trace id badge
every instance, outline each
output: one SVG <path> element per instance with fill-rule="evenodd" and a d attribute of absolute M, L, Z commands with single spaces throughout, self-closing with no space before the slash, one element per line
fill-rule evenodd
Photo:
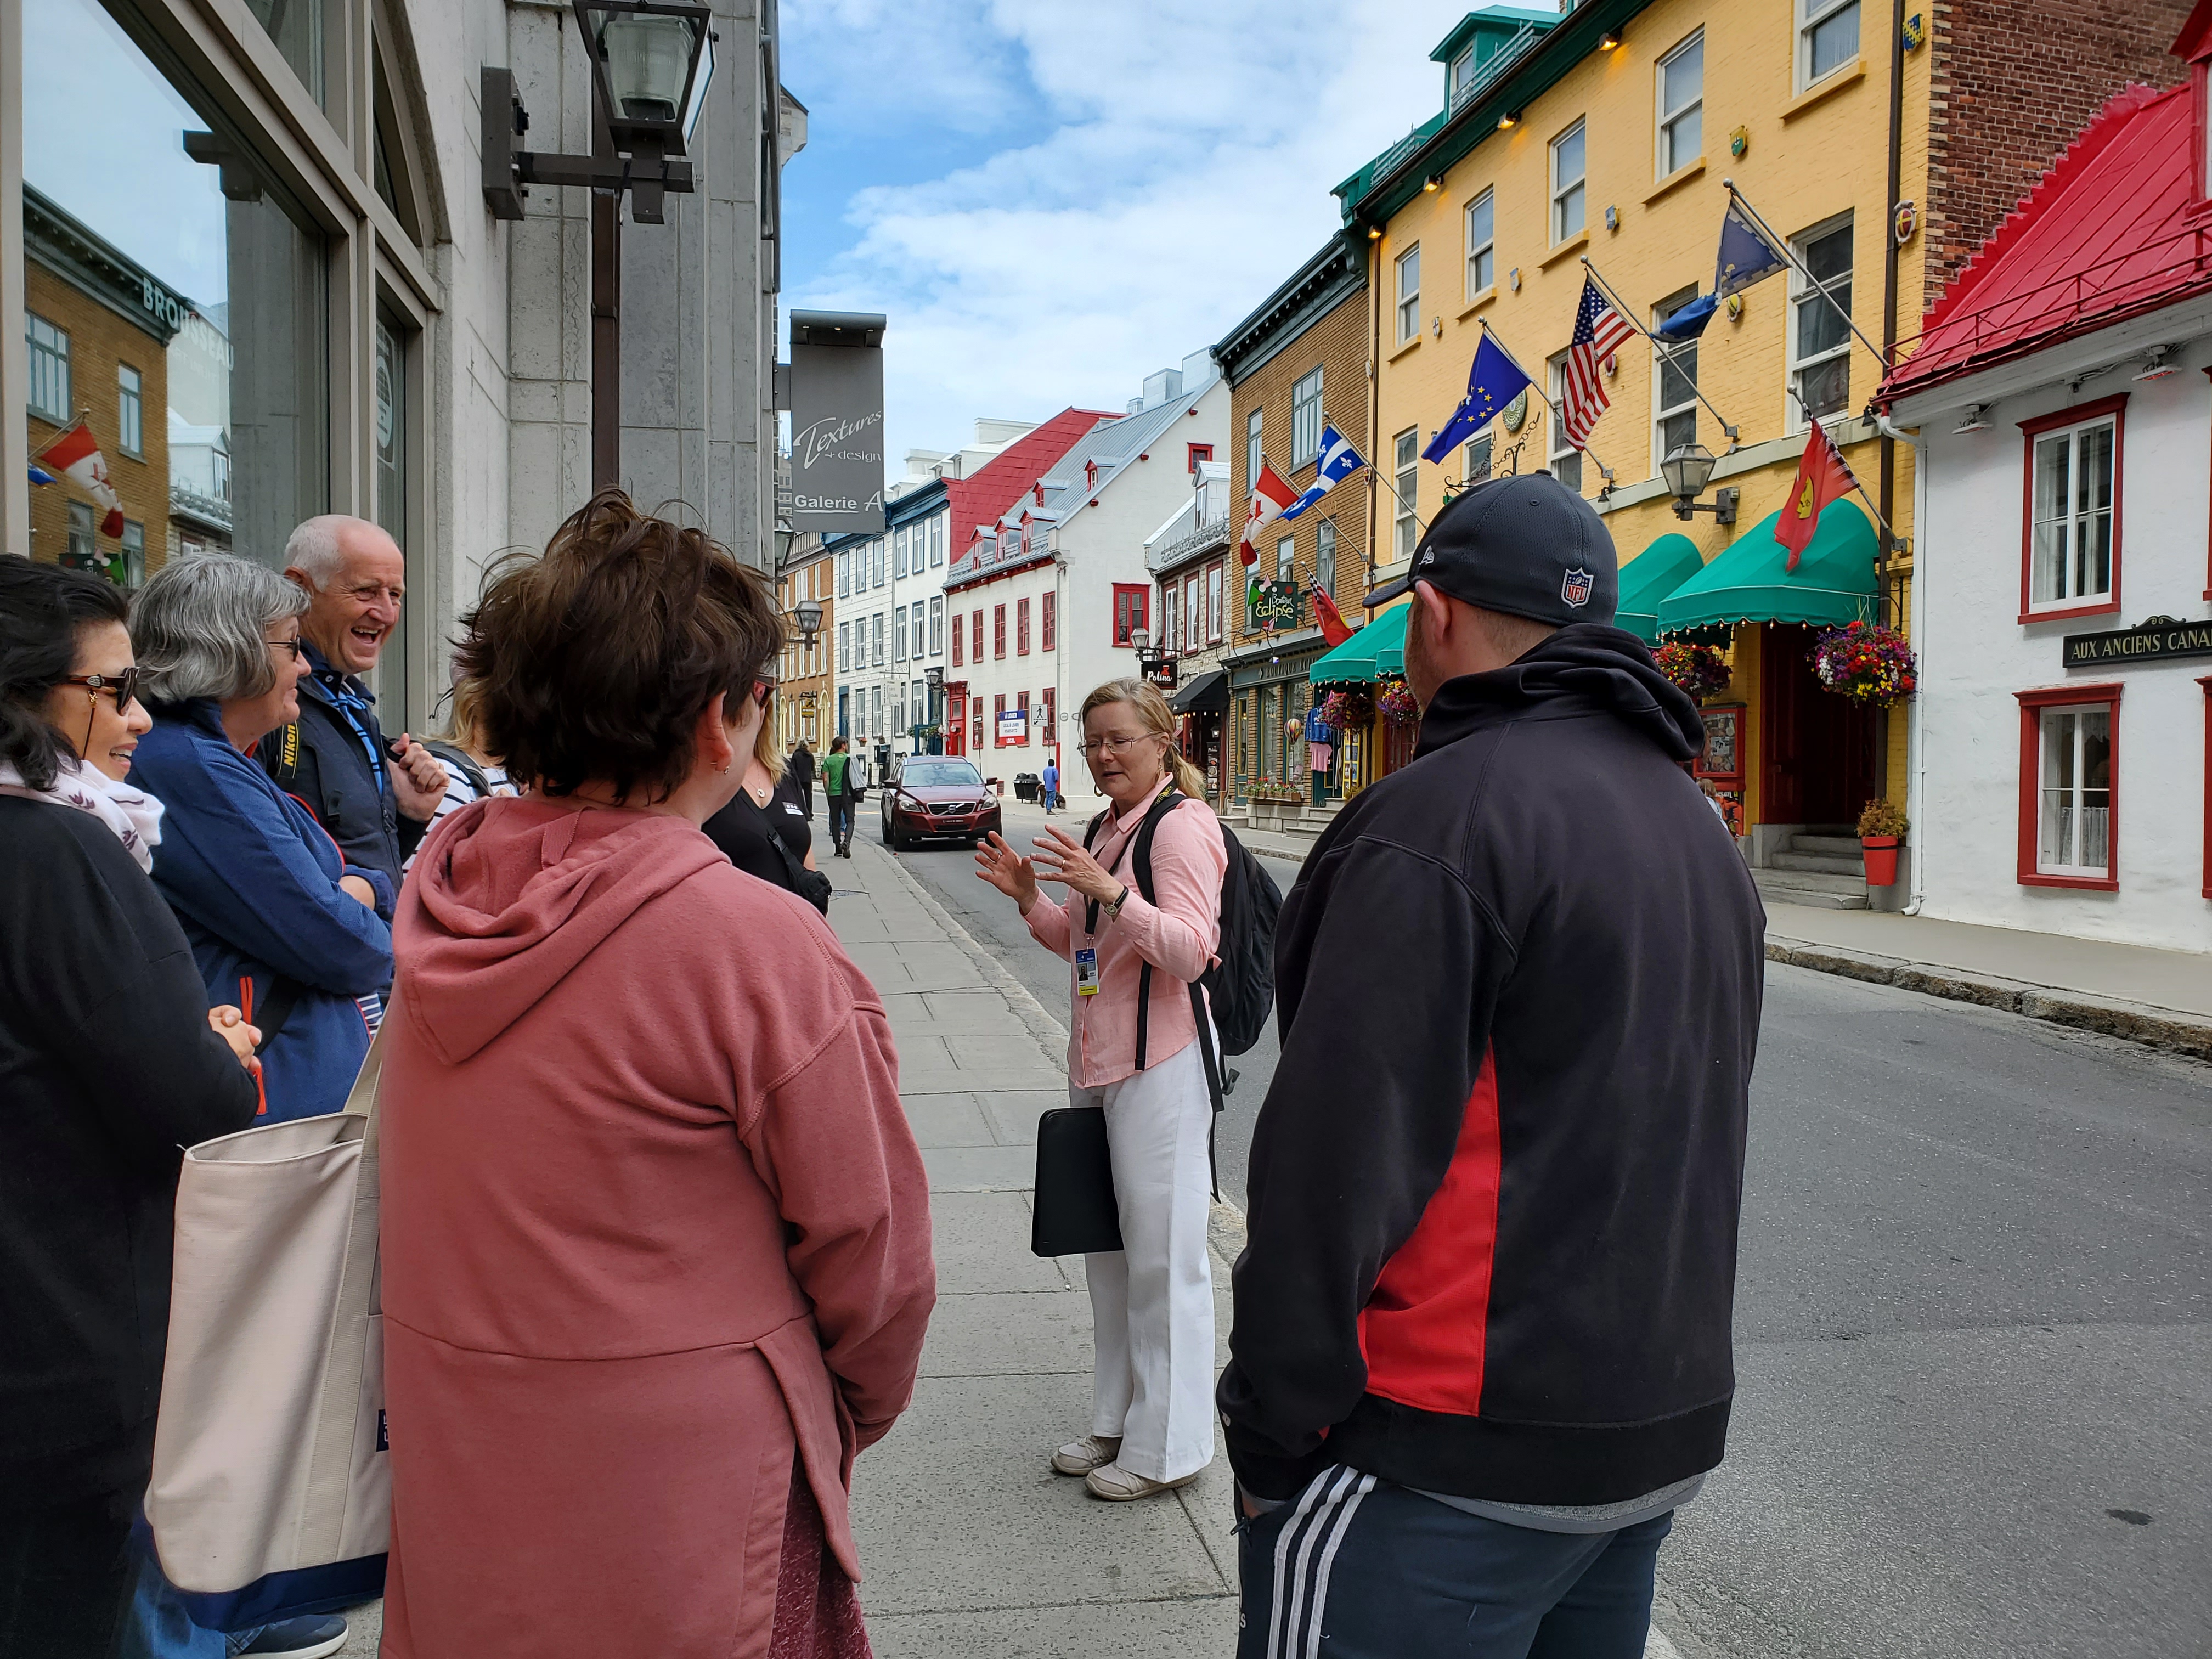
<path fill-rule="evenodd" d="M 1082 948 L 1075 951 L 1073 958 L 1076 975 L 1076 992 L 1079 996 L 1096 995 L 1100 988 L 1097 951 L 1095 948 Z"/>

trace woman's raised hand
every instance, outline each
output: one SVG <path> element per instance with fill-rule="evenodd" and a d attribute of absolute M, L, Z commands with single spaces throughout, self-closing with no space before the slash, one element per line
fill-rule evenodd
<path fill-rule="evenodd" d="M 999 833 L 988 833 L 975 854 L 977 875 L 1006 896 L 1016 900 L 1025 916 L 1039 897 L 1038 878 L 1033 862 L 1015 853 Z"/>
<path fill-rule="evenodd" d="M 1123 890 L 1121 881 L 1094 860 L 1080 842 L 1048 825 L 1037 842 L 1036 862 L 1041 867 L 1037 879 L 1065 884 L 1085 897 L 1109 903 Z"/>

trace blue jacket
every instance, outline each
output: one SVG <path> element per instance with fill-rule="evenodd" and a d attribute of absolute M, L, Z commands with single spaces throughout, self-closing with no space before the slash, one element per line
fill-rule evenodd
<path fill-rule="evenodd" d="M 278 975 L 298 981 L 303 990 L 282 1030 L 262 1050 L 264 1122 L 340 1110 L 368 1048 L 370 1033 L 356 999 L 378 992 L 392 980 L 392 884 L 381 873 L 353 867 L 307 808 L 279 790 L 258 764 L 229 744 L 212 700 L 152 706 L 155 723 L 136 750 L 131 781 L 162 801 L 166 810 L 153 880 L 184 927 L 212 1005 L 264 1007 Z M 379 896 L 374 913 L 337 885 L 346 874 L 366 877 Z"/>

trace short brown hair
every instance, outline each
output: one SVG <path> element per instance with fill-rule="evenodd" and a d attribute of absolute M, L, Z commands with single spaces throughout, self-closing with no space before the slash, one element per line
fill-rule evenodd
<path fill-rule="evenodd" d="M 784 631 L 766 580 L 702 532 L 641 514 L 625 494 L 602 490 L 558 527 L 541 556 L 514 555 L 495 565 L 459 653 L 462 672 L 480 683 L 479 735 L 485 751 L 501 757 L 517 786 L 551 796 L 567 795 L 588 781 L 603 781 L 625 798 L 641 787 L 648 801 L 665 800 L 691 772 L 696 718 L 720 694 L 729 717 L 781 647 Z"/>

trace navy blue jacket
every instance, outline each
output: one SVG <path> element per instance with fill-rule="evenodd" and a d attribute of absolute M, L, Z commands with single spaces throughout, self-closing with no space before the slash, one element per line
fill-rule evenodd
<path fill-rule="evenodd" d="M 248 1012 L 265 1005 L 278 975 L 298 981 L 303 991 L 281 1031 L 262 1051 L 265 1122 L 340 1110 L 369 1043 L 368 1027 L 356 999 L 378 992 L 392 980 L 392 884 L 381 872 L 352 866 L 304 805 L 280 792 L 259 765 L 230 744 L 211 700 L 151 706 L 155 722 L 135 754 L 132 781 L 163 802 L 166 811 L 153 876 L 191 943 L 210 1003 L 234 1003 Z M 379 896 L 374 913 L 337 885 L 348 874 L 366 877 Z"/>
<path fill-rule="evenodd" d="M 383 874 L 396 891 L 428 824 L 399 813 L 392 785 L 387 742 L 373 708 L 363 708 L 357 717 L 384 763 L 374 765 L 362 736 L 337 706 L 330 687 L 332 681 L 373 703 L 374 700 L 357 678 L 338 673 L 312 645 L 307 648 L 315 672 L 299 683 L 300 718 L 264 738 L 255 749 L 258 760 L 280 788 L 303 804 L 337 843 L 349 864 Z"/>

